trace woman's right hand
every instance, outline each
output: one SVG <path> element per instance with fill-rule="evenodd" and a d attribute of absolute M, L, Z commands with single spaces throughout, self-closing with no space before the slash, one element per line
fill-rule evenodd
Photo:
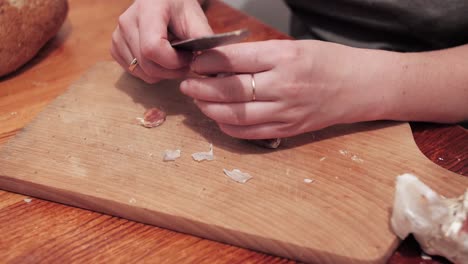
<path fill-rule="evenodd" d="M 212 30 L 200 5 L 199 1 L 195 0 L 136 0 L 119 18 L 118 25 L 113 34 L 112 41 L 111 53 L 114 58 L 121 66 L 132 74 L 148 83 L 155 83 L 164 79 L 171 79 L 184 77 L 188 72 L 192 56 L 192 52 L 177 51 L 170 45 L 169 36 L 172 35 L 177 39 L 183 40 L 213 34 Z M 139 64 L 132 72 L 127 68 L 135 57 Z"/>

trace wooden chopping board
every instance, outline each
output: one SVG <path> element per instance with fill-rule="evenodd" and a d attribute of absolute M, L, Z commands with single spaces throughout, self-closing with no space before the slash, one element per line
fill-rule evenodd
<path fill-rule="evenodd" d="M 414 142 L 408 123 L 376 122 L 338 126 L 288 139 L 279 150 L 266 150 L 223 134 L 214 123 L 200 113 L 190 99 L 179 93 L 178 82 L 170 81 L 154 85 L 148 85 L 124 73 L 118 65 L 111 61 L 98 64 L 43 111 L 36 119 L 14 138 L 0 148 L 0 188 L 130 219 L 256 250 L 307 262 L 328 263 L 384 263 L 399 242 L 388 227 L 393 197 L 395 177 L 406 172 L 414 173 L 435 190 L 449 197 L 461 194 L 468 185 L 468 179 L 440 168 L 424 157 Z M 163 108 L 168 114 L 167 120 L 161 127 L 149 129 L 139 126 L 136 117 L 141 117 L 145 110 L 155 106 Z M 236 183 L 223 174 L 223 169 L 239 169 L 255 177 L 245 184 Z M 214 147 L 215 161 L 196 162 L 190 157 L 193 152 L 208 151 L 210 142 Z M 174 162 L 162 162 L 162 154 L 165 149 L 182 149 L 182 157 Z M 306 183 L 303 179 L 313 179 L 313 183 Z"/>

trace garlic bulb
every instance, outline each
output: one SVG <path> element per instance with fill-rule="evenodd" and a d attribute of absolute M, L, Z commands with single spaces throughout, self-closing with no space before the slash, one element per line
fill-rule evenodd
<path fill-rule="evenodd" d="M 468 191 L 459 198 L 449 199 L 439 195 L 423 183 L 416 176 L 409 174 L 404 174 L 397 178 L 394 206 L 391 221 L 391 226 L 396 235 L 402 239 L 406 238 L 411 232 L 425 252 L 431 255 L 438 255 L 443 256 L 456 263 L 468 263 Z"/>

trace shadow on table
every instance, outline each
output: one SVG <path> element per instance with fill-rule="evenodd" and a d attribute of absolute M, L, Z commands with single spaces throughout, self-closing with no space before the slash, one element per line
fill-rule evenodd
<path fill-rule="evenodd" d="M 421 263 L 444 264 L 450 264 L 451 262 L 443 257 L 435 256 L 431 256 L 431 261 L 423 260 L 421 256 L 422 252 L 421 248 L 418 243 L 415 239 L 413 235 L 409 235 L 398 248 L 397 251 L 398 253 L 395 254 L 389 259 L 388 264 L 394 264 L 409 263 L 407 264 L 416 263 Z"/>

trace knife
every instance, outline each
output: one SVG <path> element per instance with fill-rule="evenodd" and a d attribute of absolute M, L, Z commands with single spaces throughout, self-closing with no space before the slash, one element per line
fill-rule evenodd
<path fill-rule="evenodd" d="M 220 46 L 231 44 L 239 42 L 246 38 L 250 33 L 248 29 L 242 29 L 233 31 L 217 34 L 195 38 L 179 41 L 170 44 L 176 49 L 195 52 L 209 49 L 214 48 Z"/>
<path fill-rule="evenodd" d="M 217 34 L 175 42 L 171 44 L 175 49 L 195 52 L 209 49 L 225 45 L 236 43 L 241 41 L 247 37 L 250 32 L 246 29 L 241 29 L 239 30 Z M 282 140 L 279 138 L 273 138 L 275 139 L 253 140 L 247 140 L 251 142 L 256 145 L 266 148 L 274 149 L 278 148 Z M 221 74 L 217 76 L 224 75 L 226 74 Z"/>

